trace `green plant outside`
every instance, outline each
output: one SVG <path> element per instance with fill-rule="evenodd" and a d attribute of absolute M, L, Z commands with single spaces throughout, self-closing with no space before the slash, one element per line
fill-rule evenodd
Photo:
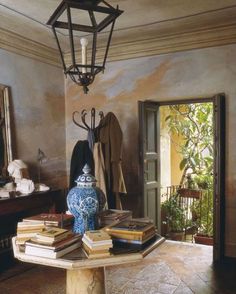
<path fill-rule="evenodd" d="M 177 194 L 173 194 L 167 200 L 163 202 L 161 207 L 163 212 L 166 218 L 162 221 L 167 224 L 168 230 L 168 231 L 175 232 L 180 232 L 184 231 L 185 225 L 185 214 L 183 208 L 180 207 Z"/>
<path fill-rule="evenodd" d="M 212 103 L 194 103 L 196 104 L 177 105 L 169 106 L 170 113 L 166 118 L 170 134 L 177 134 L 181 139 L 179 144 L 173 142 L 175 145 L 177 150 L 182 156 L 179 168 L 183 171 L 182 178 L 180 182 L 180 186 L 184 185 L 188 188 L 195 189 L 203 189 L 202 198 L 199 202 L 197 200 L 192 208 L 192 209 L 198 217 L 196 220 L 199 231 L 202 234 L 212 236 L 213 232 L 213 150 L 213 108 Z M 186 219 L 185 223 L 189 221 Z"/>
<path fill-rule="evenodd" d="M 180 185 L 187 179 L 187 174 L 190 174 L 192 179 L 196 182 L 194 178 L 198 176 L 198 181 L 212 182 L 213 160 L 213 112 L 212 103 L 195 103 L 197 104 L 177 105 L 169 106 L 170 113 L 166 118 L 170 134 L 176 134 L 182 139 L 180 144 L 173 142 L 177 150 L 182 156 L 182 160 L 179 167 L 183 172 L 182 179 Z"/>
<path fill-rule="evenodd" d="M 197 215 L 196 223 L 199 229 L 198 228 L 198 233 L 207 236 L 212 237 L 213 235 L 213 190 L 211 189 L 212 190 L 207 190 L 203 191 L 201 200 L 200 201 L 196 201 L 192 207 L 192 211 Z"/>

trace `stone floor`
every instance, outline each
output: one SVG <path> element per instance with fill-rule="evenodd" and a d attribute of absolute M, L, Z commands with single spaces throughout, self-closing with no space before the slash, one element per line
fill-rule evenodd
<path fill-rule="evenodd" d="M 192 293 L 201 294 L 208 294 L 212 293 L 223 294 L 236 294 L 236 269 L 228 266 L 217 268 L 212 267 L 212 248 L 207 246 L 183 243 L 170 241 L 167 241 L 146 257 L 142 262 L 126 265 L 110 267 L 106 268 L 106 282 L 107 294 L 156 294 L 160 293 L 165 294 L 188 294 Z M 13 268 L 0 274 L 0 294 L 65 294 L 65 271 L 61 269 L 52 268 L 41 266 L 34 266 L 21 263 Z"/>

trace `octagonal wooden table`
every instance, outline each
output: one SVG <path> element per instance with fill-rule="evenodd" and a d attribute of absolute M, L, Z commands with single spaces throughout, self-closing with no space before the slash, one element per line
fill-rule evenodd
<path fill-rule="evenodd" d="M 161 236 L 144 250 L 134 253 L 117 254 L 106 258 L 92 259 L 88 259 L 81 248 L 77 249 L 70 253 L 60 258 L 55 259 L 35 256 L 25 254 L 16 244 L 16 237 L 13 237 L 12 241 L 14 254 L 15 258 L 23 262 L 31 263 L 53 267 L 66 269 L 67 273 L 66 280 L 66 294 L 85 294 L 89 293 L 94 294 L 102 294 L 106 293 L 105 286 L 105 267 L 130 263 L 139 262 L 154 249 L 162 243 L 165 239 Z"/>

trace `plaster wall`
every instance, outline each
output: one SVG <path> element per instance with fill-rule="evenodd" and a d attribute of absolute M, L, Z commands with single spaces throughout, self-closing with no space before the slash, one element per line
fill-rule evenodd
<path fill-rule="evenodd" d="M 72 113 L 75 109 L 80 112 L 84 109 L 90 110 L 94 106 L 97 111 L 102 110 L 106 113 L 111 110 L 117 117 L 123 131 L 123 167 L 128 193 L 122 200 L 125 208 L 131 208 L 136 214 L 142 211 L 140 192 L 138 188 L 138 156 L 139 152 L 138 139 L 138 100 L 152 100 L 159 101 L 201 97 L 210 97 L 218 93 L 224 92 L 226 96 L 226 216 L 226 245 L 225 250 L 226 256 L 236 256 L 236 150 L 235 146 L 236 140 L 235 134 L 236 122 L 236 89 L 235 85 L 236 75 L 236 45 L 226 46 L 196 50 L 117 62 L 108 64 L 104 75 L 98 75 L 88 94 L 84 94 L 80 87 L 74 84 L 70 80 L 66 80 L 66 133 L 67 163 L 69 168 L 71 153 L 74 145 L 78 139 L 86 139 L 86 132 L 72 123 Z"/>
<path fill-rule="evenodd" d="M 0 84 L 8 85 L 11 89 L 11 107 L 12 127 L 13 151 L 13 157 L 21 159 L 28 165 L 31 177 L 36 181 L 38 180 L 37 165 L 37 153 L 39 148 L 45 153 L 49 160 L 42 165 L 41 174 L 41 181 L 47 184 L 51 187 L 64 187 L 66 183 L 65 154 L 65 119 L 64 82 L 64 77 L 62 71 L 58 68 L 18 55 L 0 49 L 0 63 L 1 67 L 0 76 Z"/>

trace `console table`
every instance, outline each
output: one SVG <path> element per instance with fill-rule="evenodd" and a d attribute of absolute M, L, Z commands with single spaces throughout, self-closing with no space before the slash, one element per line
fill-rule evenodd
<path fill-rule="evenodd" d="M 67 274 L 66 281 L 66 288 L 67 294 L 85 294 L 89 293 L 98 294 L 102 294 L 106 293 L 105 288 L 105 276 L 104 272 L 106 266 L 120 265 L 135 262 L 140 262 L 148 254 L 165 240 L 163 237 L 160 238 L 154 242 L 144 250 L 137 253 L 130 253 L 115 255 L 106 258 L 96 259 L 89 259 L 84 255 L 80 254 L 81 248 L 78 249 L 68 254 L 63 257 L 57 259 L 53 259 L 34 256 L 28 255 L 20 251 L 18 246 L 15 243 L 15 236 L 12 240 L 13 244 L 14 256 L 21 261 L 31 263 L 66 269 Z M 78 259 L 73 261 L 73 252 L 75 257 L 77 252 Z"/>
<path fill-rule="evenodd" d="M 16 233 L 17 222 L 21 221 L 23 218 L 44 212 L 59 213 L 65 211 L 65 194 L 63 190 L 50 190 L 45 192 L 35 192 L 25 196 L 19 196 L 12 198 L 0 198 L 0 265 L 0 269 L 2 269 L 3 265 L 7 265 L 11 261 L 13 260 L 12 248 L 12 244 L 11 239 Z"/>

